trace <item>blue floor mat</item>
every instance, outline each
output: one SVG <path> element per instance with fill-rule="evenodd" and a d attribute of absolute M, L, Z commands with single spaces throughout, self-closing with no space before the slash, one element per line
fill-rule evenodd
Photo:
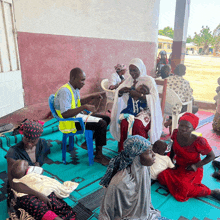
<path fill-rule="evenodd" d="M 101 178 L 106 172 L 107 167 L 95 162 L 93 166 L 89 166 L 88 159 L 87 150 L 82 149 L 80 146 L 84 141 L 83 135 L 78 135 L 75 139 L 75 143 L 74 148 L 71 152 L 67 152 L 67 163 L 65 166 L 62 162 L 61 147 L 62 133 L 58 131 L 58 124 L 56 120 L 52 119 L 44 124 L 44 131 L 42 137 L 47 140 L 50 145 L 51 152 L 48 157 L 43 167 L 47 176 L 52 176 L 62 182 L 64 181 L 71 180 L 79 183 L 78 188 L 65 200 L 78 214 L 78 219 L 81 220 L 87 219 L 96 220 L 98 219 L 99 209 L 104 192 L 102 187 L 99 184 Z M 172 197 L 166 189 L 156 182 L 152 184 L 152 200 L 153 206 L 161 211 L 162 215 L 168 219 L 176 220 L 197 219 L 202 220 L 206 218 L 215 220 L 220 217 L 220 203 L 210 197 L 205 198 L 191 199 L 184 203 L 178 202 Z M 4 157 L 9 148 L 22 139 L 22 135 L 11 136 L 11 133 L 7 133 L 4 137 L 0 137 L 0 155 L 2 159 L 0 161 L 0 213 L 1 219 L 5 219 L 7 217 L 6 206 L 6 184 L 7 180 L 6 167 L 6 161 Z M 212 189 L 216 188 L 220 188 L 220 183 L 210 176 L 214 171 L 210 163 L 204 167 L 204 174 L 203 183 Z M 117 155 L 118 147 L 118 143 L 114 140 L 109 131 L 107 132 L 107 146 L 104 147 L 103 152 L 106 156 L 110 158 Z"/>

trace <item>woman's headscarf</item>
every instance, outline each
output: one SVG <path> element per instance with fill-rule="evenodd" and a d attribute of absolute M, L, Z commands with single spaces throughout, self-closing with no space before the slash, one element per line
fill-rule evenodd
<path fill-rule="evenodd" d="M 20 129 L 20 133 L 24 135 L 25 138 L 31 141 L 34 141 L 40 137 L 43 132 L 43 125 L 37 121 L 30 120 L 26 120 L 21 126 Z"/>
<path fill-rule="evenodd" d="M 123 147 L 124 145 L 124 150 L 119 154 L 113 158 L 111 160 L 108 166 L 106 173 L 102 179 L 101 180 L 100 185 L 107 187 L 108 187 L 109 184 L 112 178 L 117 172 L 126 168 L 130 165 L 131 165 L 135 157 L 141 154 L 147 150 L 151 145 L 151 144 L 148 140 L 141 136 L 137 135 L 136 135 L 129 138 L 124 142 Z"/>
<path fill-rule="evenodd" d="M 122 64 L 118 64 L 114 67 L 117 73 L 118 72 L 119 72 L 123 70 L 126 70 L 126 65 Z"/>
<path fill-rule="evenodd" d="M 144 84 L 149 87 L 150 91 L 150 95 L 146 95 L 146 101 L 151 113 L 151 123 L 150 136 L 150 140 L 152 144 L 160 138 L 162 131 L 162 115 L 159 97 L 157 87 L 154 79 L 146 74 L 146 67 L 141 59 L 137 58 L 130 60 L 129 66 L 130 65 L 134 65 L 138 68 L 140 72 L 140 76 L 136 79 L 137 81 L 136 86 L 135 84 L 136 89 L 139 85 Z M 118 123 L 119 116 L 122 110 L 126 108 L 129 97 L 128 93 L 124 94 L 123 95 L 122 97 L 118 97 L 118 93 L 121 88 L 126 87 L 130 87 L 134 84 L 134 80 L 131 75 L 116 89 L 115 93 L 114 102 L 112 110 L 111 117 L 110 131 L 113 137 L 118 141 L 120 141 L 120 127 Z"/>
<path fill-rule="evenodd" d="M 142 77 L 147 76 L 146 69 L 146 67 L 141 59 L 137 58 L 135 58 L 131 60 L 129 64 L 129 66 L 132 65 L 136 66 L 139 70 L 140 72 L 140 76 L 138 77 Z M 134 79 L 130 76 L 132 79 L 132 80 Z"/>
<path fill-rule="evenodd" d="M 114 219 L 140 219 L 154 220 L 161 216 L 159 210 L 154 209 L 151 203 L 151 188 L 150 167 L 144 166 L 141 164 L 139 155 L 148 149 L 151 145 L 149 141 L 139 135 L 135 135 L 127 139 L 124 143 L 124 150 L 119 155 L 115 157 L 111 160 L 106 172 L 105 176 L 101 179 L 100 185 L 106 186 L 107 188 L 100 207 L 100 211 L 99 220 Z"/>
<path fill-rule="evenodd" d="M 183 117 L 180 117 L 179 122 L 183 120 L 187 121 L 191 123 L 194 129 L 196 129 L 196 127 L 197 127 L 199 123 L 199 119 L 196 115 L 192 113 L 186 112 L 186 113 L 181 116 Z"/>

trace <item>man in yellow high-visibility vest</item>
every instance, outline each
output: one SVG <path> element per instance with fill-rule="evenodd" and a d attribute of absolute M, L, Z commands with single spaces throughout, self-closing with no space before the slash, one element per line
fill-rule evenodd
<path fill-rule="evenodd" d="M 58 90 L 55 95 L 54 105 L 57 113 L 59 117 L 66 118 L 74 117 L 78 114 L 82 112 L 83 110 L 87 110 L 93 112 L 95 111 L 95 106 L 88 103 L 95 98 L 101 98 L 101 93 L 95 93 L 88 96 L 84 98 L 80 99 L 80 94 L 79 90 L 85 85 L 86 75 L 80 68 L 75 68 L 70 71 L 70 81 Z M 100 163 L 104 165 L 108 165 L 109 161 L 102 153 L 102 148 L 106 143 L 106 135 L 107 127 L 110 122 L 110 118 L 105 115 L 96 114 L 92 115 L 101 118 L 98 122 L 86 122 L 86 130 L 94 130 L 94 135 L 96 146 L 96 152 L 95 156 L 94 161 Z M 82 128 L 78 122 L 70 121 L 66 122 L 60 122 L 59 129 L 64 133 L 68 133 L 72 132 L 74 133 Z"/>

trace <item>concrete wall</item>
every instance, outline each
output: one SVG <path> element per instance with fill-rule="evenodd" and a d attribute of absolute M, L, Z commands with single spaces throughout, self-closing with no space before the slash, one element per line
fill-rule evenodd
<path fill-rule="evenodd" d="M 137 57 L 144 60 L 149 75 L 155 65 L 157 46 L 158 20 L 159 12 L 159 4 L 160 0 L 140 0 L 136 2 L 129 0 L 112 1 L 92 0 L 77 1 L 67 0 L 63 1 L 57 0 L 38 1 L 20 0 L 15 0 L 14 2 L 16 25 L 18 33 L 18 43 L 21 66 L 23 84 L 25 95 L 25 104 L 29 106 L 34 104 L 47 102 L 49 95 L 54 92 L 63 84 L 69 80 L 69 73 L 72 68 L 79 66 L 86 72 L 87 76 L 86 86 L 81 90 L 82 94 L 88 93 L 101 90 L 100 83 L 103 78 L 108 78 L 114 71 L 114 66 L 118 63 L 128 64 L 131 59 Z"/>

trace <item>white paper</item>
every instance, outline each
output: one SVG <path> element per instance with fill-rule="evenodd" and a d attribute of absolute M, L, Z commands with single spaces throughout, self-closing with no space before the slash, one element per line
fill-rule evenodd
<path fill-rule="evenodd" d="M 89 122 L 100 122 L 98 121 L 102 119 L 102 118 L 91 116 L 86 115 L 81 113 L 80 113 L 76 115 L 76 118 L 82 118 L 84 123 L 86 120 L 86 118 L 87 120 L 88 123 Z M 87 119 L 88 118 L 87 117 L 89 118 Z"/>

